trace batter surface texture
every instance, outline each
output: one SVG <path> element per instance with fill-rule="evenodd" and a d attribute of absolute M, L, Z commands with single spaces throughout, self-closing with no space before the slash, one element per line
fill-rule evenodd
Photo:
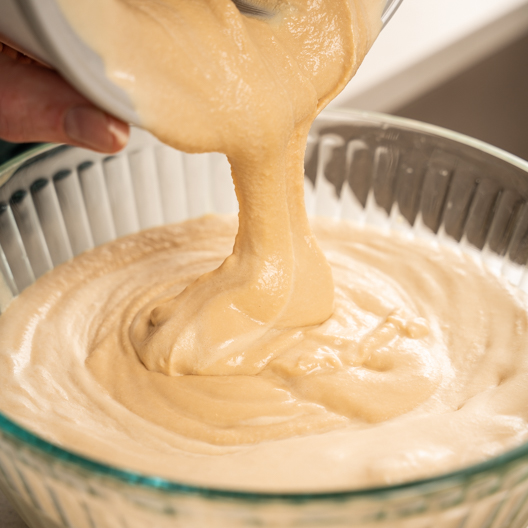
<path fill-rule="evenodd" d="M 145 368 L 135 351 L 127 330 L 138 309 L 163 292 L 179 292 L 201 275 L 216 268 L 231 251 L 237 228 L 236 218 L 211 216 L 181 224 L 146 231 L 97 248 L 52 271 L 20 295 L 0 319 L 0 409 L 53 442 L 107 463 L 196 484 L 260 490 L 328 490 L 370 486 L 427 476 L 493 456 L 526 440 L 528 399 L 527 316 L 525 300 L 467 256 L 441 247 L 340 222 L 317 220 L 312 227 L 335 276 L 335 312 L 324 324 L 276 329 L 265 340 L 222 358 L 210 373 L 171 376 Z"/>

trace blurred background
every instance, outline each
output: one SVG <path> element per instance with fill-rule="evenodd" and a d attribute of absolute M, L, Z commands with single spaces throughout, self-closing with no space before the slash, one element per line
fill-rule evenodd
<path fill-rule="evenodd" d="M 482 140 L 528 160 L 528 0 L 404 0 L 400 8 L 373 46 L 355 78 L 338 98 L 330 105 L 334 108 L 345 107 L 378 111 L 419 120 L 454 130 Z"/>
<path fill-rule="evenodd" d="M 0 139 L 0 164 L 4 161 L 24 152 L 33 146 L 38 144 L 34 143 L 29 143 L 19 144 L 11 143 L 4 141 Z"/>

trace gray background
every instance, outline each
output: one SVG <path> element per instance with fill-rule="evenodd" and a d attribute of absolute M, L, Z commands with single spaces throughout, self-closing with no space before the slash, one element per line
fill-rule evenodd
<path fill-rule="evenodd" d="M 27 528 L 27 526 L 14 511 L 10 505 L 2 492 L 0 490 L 0 528 Z"/>

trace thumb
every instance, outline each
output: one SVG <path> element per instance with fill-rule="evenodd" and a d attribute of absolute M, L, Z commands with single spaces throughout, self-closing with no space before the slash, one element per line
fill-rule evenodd
<path fill-rule="evenodd" d="M 55 72 L 35 63 L 25 63 L 0 52 L 0 137 L 8 141 L 17 142 L 46 142 L 67 143 L 107 153 L 116 152 L 125 146 L 128 140 L 129 126 L 97 108 L 73 88 Z"/>

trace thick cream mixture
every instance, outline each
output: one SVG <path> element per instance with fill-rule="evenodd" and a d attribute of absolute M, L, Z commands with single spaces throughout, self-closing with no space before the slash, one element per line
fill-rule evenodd
<path fill-rule="evenodd" d="M 278 331 L 261 347 L 265 352 L 252 375 L 238 375 L 234 356 L 229 375 L 170 376 L 145 369 L 130 342 L 128 327 L 139 306 L 169 287 L 179 291 L 203 273 L 216 268 L 231 251 L 237 220 L 213 216 L 174 226 L 150 230 L 106 245 L 66 263 L 25 290 L 0 319 L 0 409 L 53 442 L 109 463 L 196 484 L 263 490 L 327 490 L 369 486 L 431 475 L 492 456 L 527 439 L 528 431 L 528 331 L 527 304 L 518 294 L 466 256 L 437 246 L 351 226 L 344 222 L 316 221 L 315 234 L 332 268 L 335 282 L 335 311 L 323 325 Z M 241 360 L 259 357 L 255 350 Z"/>

